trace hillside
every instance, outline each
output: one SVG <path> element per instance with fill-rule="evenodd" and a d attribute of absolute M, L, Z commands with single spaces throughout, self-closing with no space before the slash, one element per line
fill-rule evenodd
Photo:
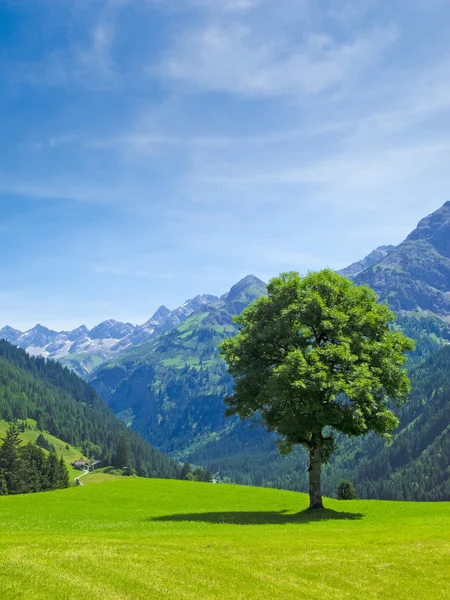
<path fill-rule="evenodd" d="M 383 259 L 375 265 L 356 276 L 355 282 L 359 284 L 367 284 L 375 290 L 381 301 L 387 301 L 395 311 L 423 311 L 435 314 L 445 319 L 450 319 L 450 202 L 447 202 L 438 210 L 421 220 L 416 229 L 398 246 Z"/>
<path fill-rule="evenodd" d="M 36 420 L 36 428 L 49 434 L 101 460 L 106 464 L 111 464 L 117 454 L 120 440 L 125 439 L 130 462 L 142 475 L 165 477 L 176 477 L 177 469 L 175 464 L 143 440 L 138 434 L 128 431 L 122 422 L 118 420 L 104 402 L 89 385 L 72 372 L 55 362 L 29 356 L 22 350 L 14 347 L 5 341 L 0 341 L 0 418 L 6 421 L 32 419 Z"/>
<path fill-rule="evenodd" d="M 298 493 L 256 488 L 171 481 L 119 478 L 101 483 L 44 494 L 0 498 L 0 583 L 4 600 L 63 598 L 67 600 L 144 599 L 154 598 L 272 600 L 360 599 L 375 600 L 382 598 L 445 600 L 450 584 L 448 569 L 448 542 L 450 531 L 450 505 L 446 503 L 393 503 L 378 501 L 348 501 L 326 500 L 326 511 L 306 512 L 307 496 Z"/>

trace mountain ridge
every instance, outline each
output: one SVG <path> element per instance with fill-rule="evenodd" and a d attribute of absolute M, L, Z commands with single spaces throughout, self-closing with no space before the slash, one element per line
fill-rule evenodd
<path fill-rule="evenodd" d="M 423 311 L 430 314 L 434 314 L 446 320 L 450 320 L 450 200 L 440 208 L 421 220 L 417 226 L 406 238 L 403 242 L 378 263 L 357 275 L 354 279 L 357 284 L 367 284 L 376 292 L 381 302 L 386 301 L 397 312 L 406 312 Z"/>

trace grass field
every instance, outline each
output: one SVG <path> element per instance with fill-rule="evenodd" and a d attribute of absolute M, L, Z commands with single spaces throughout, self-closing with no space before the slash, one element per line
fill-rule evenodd
<path fill-rule="evenodd" d="M 326 501 L 327 511 L 312 514 L 305 510 L 308 498 L 304 495 L 292 492 L 227 485 L 117 477 L 93 474 L 86 476 L 84 487 L 31 495 L 0 498 L 0 587 L 2 600 L 17 599 L 86 599 L 289 599 L 449 599 L 450 592 L 450 503 L 412 503 L 369 501 Z"/>

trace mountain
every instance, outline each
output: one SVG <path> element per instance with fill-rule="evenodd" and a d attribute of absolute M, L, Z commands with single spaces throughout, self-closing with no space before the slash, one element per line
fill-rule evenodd
<path fill-rule="evenodd" d="M 154 444 L 164 451 L 177 452 L 184 451 L 188 447 L 205 443 L 222 428 L 230 426 L 224 417 L 223 397 L 231 389 L 232 381 L 226 372 L 225 364 L 219 357 L 218 343 L 236 331 L 232 320 L 234 315 L 239 314 L 248 303 L 266 293 L 266 284 L 253 276 L 248 276 L 232 287 L 230 291 L 219 299 L 205 304 L 181 324 L 152 341 L 126 351 L 94 373 L 91 380 L 92 384 L 116 413 Z"/>
<path fill-rule="evenodd" d="M 84 377 L 107 360 L 112 358 L 128 348 L 144 343 L 182 323 L 192 314 L 208 304 L 219 299 L 215 296 L 206 294 L 197 296 L 187 301 L 181 306 L 172 311 L 162 305 L 147 322 L 140 326 L 111 320 L 104 321 L 90 330 L 83 325 L 71 331 L 53 331 L 39 324 L 24 333 L 20 331 L 7 326 L 0 330 L 0 340 L 4 339 L 17 346 L 24 349 L 33 356 L 41 356 L 54 359 Z"/>
<path fill-rule="evenodd" d="M 385 245 L 379 247 L 374 250 L 368 255 L 363 259 L 359 261 L 354 263 L 338 272 L 343 275 L 352 279 L 362 272 L 378 263 L 382 260 L 396 248 L 392 245 Z"/>
<path fill-rule="evenodd" d="M 119 452 L 120 443 L 125 444 L 131 465 L 143 476 L 165 477 L 177 477 L 177 465 L 152 447 L 137 434 L 128 430 L 122 422 L 117 419 L 105 403 L 89 385 L 75 374 L 56 362 L 39 357 L 31 357 L 24 350 L 17 348 L 5 341 L 0 341 L 0 419 L 9 422 L 16 420 L 34 419 L 38 430 L 44 431 L 78 448 L 86 454 L 92 454 L 108 465 L 114 462 Z"/>
<path fill-rule="evenodd" d="M 387 301 L 396 312 L 409 311 L 422 311 L 433 314 L 445 319 L 450 319 L 450 202 L 446 202 L 441 208 L 420 221 L 416 229 L 398 246 L 377 264 L 357 275 L 354 280 L 358 284 L 367 284 L 375 290 L 381 301 Z"/>

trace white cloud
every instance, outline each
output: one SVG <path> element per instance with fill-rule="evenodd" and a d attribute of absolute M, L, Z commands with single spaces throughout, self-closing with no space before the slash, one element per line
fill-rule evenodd
<path fill-rule="evenodd" d="M 399 33 L 397 27 L 391 25 L 361 34 L 346 42 L 337 41 L 329 34 L 315 34 L 310 32 L 303 36 L 301 43 L 294 44 L 282 36 L 274 34 L 273 38 L 261 36 L 247 25 L 235 24 L 227 26 L 208 25 L 204 28 L 186 33 L 163 63 L 159 71 L 161 76 L 180 81 L 201 89 L 223 91 L 248 95 L 265 95 L 274 96 L 287 93 L 319 92 L 354 78 L 375 63 L 384 50 L 398 39 Z"/>

